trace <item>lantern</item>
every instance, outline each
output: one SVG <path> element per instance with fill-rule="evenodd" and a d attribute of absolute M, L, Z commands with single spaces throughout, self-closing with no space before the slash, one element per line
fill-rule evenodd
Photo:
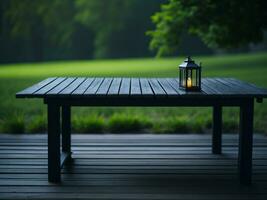
<path fill-rule="evenodd" d="M 184 90 L 187 91 L 200 91 L 201 89 L 201 65 L 202 64 L 198 65 L 193 61 L 189 55 L 188 58 L 180 65 L 179 66 L 179 87 Z"/>

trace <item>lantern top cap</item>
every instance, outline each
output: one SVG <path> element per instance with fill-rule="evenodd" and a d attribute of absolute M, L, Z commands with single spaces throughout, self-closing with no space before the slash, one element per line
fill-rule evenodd
<path fill-rule="evenodd" d="M 184 62 L 183 63 L 179 65 L 179 67 L 190 68 L 200 68 L 200 65 L 197 65 L 193 59 L 189 56 L 184 60 Z"/>

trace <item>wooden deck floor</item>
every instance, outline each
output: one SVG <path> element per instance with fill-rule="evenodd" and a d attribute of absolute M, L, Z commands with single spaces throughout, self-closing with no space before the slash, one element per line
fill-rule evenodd
<path fill-rule="evenodd" d="M 47 183 L 47 158 L 46 135 L 1 135 L 0 137 L 0 199 L 117 199 L 160 199 L 164 200 L 173 199 L 187 200 L 192 199 L 215 200 L 254 199 L 267 199 L 267 137 L 256 135 L 254 142 L 253 178 L 253 186 L 240 186 L 237 177 L 237 137 L 233 135 L 224 135 L 223 142 L 223 155 L 211 155 L 211 142 L 210 135 L 73 135 L 73 156 L 75 160 L 74 166 L 63 169 L 62 183 L 58 185 Z"/>

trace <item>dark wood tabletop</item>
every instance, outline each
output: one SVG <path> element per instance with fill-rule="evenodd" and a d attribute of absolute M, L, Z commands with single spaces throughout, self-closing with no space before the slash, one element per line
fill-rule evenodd
<path fill-rule="evenodd" d="M 82 77 L 54 77 L 52 78 L 48 78 L 16 94 L 16 98 L 34 98 L 57 97 L 75 97 L 84 98 L 103 97 L 107 98 L 116 96 L 117 97 L 136 97 L 140 98 L 145 97 L 180 97 L 184 96 L 205 97 L 216 97 L 221 96 L 225 97 L 229 96 L 233 97 L 243 97 L 262 98 L 267 97 L 267 90 L 256 86 L 252 84 L 232 78 L 202 78 L 202 87 L 200 92 L 186 92 L 180 89 L 179 88 L 179 82 L 178 78 L 105 78 L 97 77 L 99 78 L 88 77 L 90 78 Z"/>

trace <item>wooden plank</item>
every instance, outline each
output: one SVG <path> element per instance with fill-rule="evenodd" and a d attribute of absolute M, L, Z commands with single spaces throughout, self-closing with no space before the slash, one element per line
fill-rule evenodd
<path fill-rule="evenodd" d="M 84 142 L 84 139 L 86 139 L 91 143 L 104 143 L 109 142 L 124 143 L 131 139 L 131 143 L 157 143 L 161 142 L 163 143 L 174 142 L 179 143 L 190 142 L 194 144 L 205 143 L 209 144 L 208 143 L 212 140 L 211 139 L 210 137 L 205 137 L 201 138 L 197 135 L 195 139 L 193 137 L 188 139 L 184 137 L 171 137 L 171 135 L 167 134 L 166 135 L 168 136 L 164 137 L 160 137 L 160 135 L 157 136 L 159 137 L 150 137 L 145 135 L 147 134 L 139 134 L 143 136 L 142 137 L 140 136 L 137 138 L 132 135 L 126 135 L 130 138 L 120 135 L 122 137 L 117 137 L 113 134 L 111 134 L 103 135 L 103 138 L 97 136 L 92 134 L 92 137 L 85 135 L 85 138 L 83 138 L 79 135 L 74 134 L 72 138 L 73 142 L 78 144 L 83 143 L 87 143 L 89 142 Z M 42 143 L 48 139 L 44 138 L 31 138 L 25 137 L 25 138 L 18 139 L 20 138 L 14 139 L 1 139 L 0 142 L 0 149 L 5 143 L 20 144 L 25 144 L 38 143 L 38 144 Z M 238 138 L 236 137 L 226 137 L 228 138 L 223 138 L 223 142 L 234 144 L 234 143 L 238 144 Z M 267 146 L 267 142 L 264 138 L 258 137 L 254 137 L 254 141 L 256 141 L 258 145 L 259 144 L 266 144 Z M 102 140 L 105 139 L 104 141 Z"/>
<path fill-rule="evenodd" d="M 138 138 L 136 136 L 127 134 L 128 138 L 123 135 L 118 135 L 122 137 L 119 137 L 114 134 L 106 134 L 102 136 L 103 138 L 97 136 L 92 134 L 92 136 L 85 135 L 84 138 L 77 134 L 74 134 L 72 138 L 73 142 L 78 144 L 83 143 L 104 143 L 108 142 L 125 143 L 131 139 L 131 143 L 157 143 L 161 142 L 163 143 L 174 142 L 179 143 L 190 142 L 194 144 L 205 143 L 209 144 L 208 143 L 212 140 L 211 139 L 210 137 L 203 136 L 203 138 L 200 137 L 196 135 L 195 140 L 194 138 L 195 134 L 189 138 L 182 137 L 182 135 L 178 135 L 172 136 L 166 133 L 166 137 L 162 137 L 161 135 L 157 135 L 157 137 L 154 137 L 146 136 L 146 134 L 140 134 Z M 20 144 L 25 144 L 38 143 L 38 144 L 42 143 L 48 139 L 41 137 L 34 138 L 25 137 L 19 138 L 1 139 L 1 136 L 0 138 L 0 150 L 5 143 Z M 234 143 L 238 144 L 238 138 L 233 136 L 232 134 L 227 134 L 229 137 L 229 135 L 232 137 L 223 138 L 223 142 L 228 143 L 234 144 Z M 267 146 L 267 140 L 264 138 L 256 136 L 256 138 L 254 135 L 254 141 L 256 141 L 258 145 L 259 144 L 266 144 Z M 89 140 L 86 142 L 84 142 L 84 139 Z"/>
<path fill-rule="evenodd" d="M 45 94 L 47 95 L 56 95 L 58 94 L 66 88 L 73 82 L 77 79 L 72 77 L 70 78 L 68 78 L 66 79 L 51 90 L 50 91 Z"/>
<path fill-rule="evenodd" d="M 85 154 L 83 153 L 75 155 L 72 157 L 79 158 L 88 159 L 92 159 L 92 161 L 95 159 L 119 159 L 117 160 L 124 159 L 148 159 L 148 160 L 159 159 L 167 160 L 171 159 L 197 159 L 195 160 L 204 159 L 222 159 L 220 155 L 200 154 L 195 153 L 197 152 L 189 152 L 188 154 L 184 153 L 185 154 L 171 154 L 167 155 L 163 154 L 159 155 L 146 154 L 142 155 L 136 154 L 120 154 L 116 155 L 102 154 L 94 154 L 96 155 L 90 154 Z M 18 158 L 23 159 L 21 158 L 30 159 L 46 159 L 48 155 L 42 154 L 33 154 L 27 153 L 29 154 L 8 154 L 10 155 L 1 154 L 0 157 L 2 159 L 13 159 Z M 258 160 L 267 160 L 267 155 L 265 154 L 256 154 L 253 159 Z M 114 143 L 114 147 L 120 147 L 118 146 L 125 147 L 132 147 L 134 146 L 129 144 L 122 146 L 124 145 L 115 145 Z M 236 154 L 234 155 L 228 154 L 229 159 L 232 158 L 232 159 L 236 159 L 237 155 Z M 102 147 L 107 145 L 91 145 L 94 147 Z M 141 147 L 139 148 L 145 147 L 141 145 L 137 145 L 134 147 Z M 176 147 L 178 146 L 174 146 L 170 145 L 169 148 Z M 210 145 L 202 145 L 205 147 L 212 146 Z M 188 146 L 180 145 L 179 146 L 186 147 Z M 161 148 L 160 144 L 157 148 Z M 227 147 L 230 145 L 226 145 Z M 108 145 L 111 146 L 113 145 Z"/>
<path fill-rule="evenodd" d="M 95 171 L 98 170 L 102 170 L 106 173 L 110 168 L 110 174 L 114 173 L 117 171 L 122 170 L 125 172 L 133 170 L 143 170 L 143 172 L 149 171 L 150 169 L 154 171 L 165 170 L 172 170 L 172 172 L 176 172 L 176 170 L 180 170 L 184 171 L 185 169 L 189 171 L 197 170 L 205 171 L 207 175 L 209 170 L 213 171 L 211 173 L 215 171 L 221 172 L 225 169 L 228 174 L 230 173 L 235 174 L 237 166 L 234 162 L 227 164 L 222 163 L 222 164 L 218 163 L 213 160 L 208 161 L 202 160 L 198 162 L 194 162 L 192 159 L 193 165 L 189 163 L 178 162 L 174 163 L 167 160 L 163 160 L 159 159 L 152 162 L 148 162 L 148 165 L 144 162 L 131 162 L 127 160 L 125 164 L 123 160 L 112 162 L 110 159 L 105 162 L 105 160 L 98 161 L 94 161 L 91 163 L 89 159 L 80 159 L 75 158 L 75 162 L 79 160 L 79 164 L 75 164 L 72 171 L 73 173 L 78 172 L 76 173 L 83 172 L 84 175 L 89 168 Z M 6 170 L 17 172 L 21 171 L 25 168 L 25 174 L 31 174 L 30 169 L 35 170 L 35 172 L 39 172 L 47 170 L 47 164 L 35 164 L 33 161 L 33 164 L 29 163 L 24 165 L 22 164 L 15 165 L 17 164 L 0 165 L 0 170 L 2 173 Z M 258 175 L 262 173 L 266 175 L 266 167 L 264 164 L 263 166 L 253 165 L 254 173 Z M 4 176 L 6 174 L 0 174 L 0 178 L 10 179 L 13 178 L 17 178 L 19 173 L 14 173 L 14 175 Z M 43 180 L 47 181 L 47 177 L 42 177 Z M 67 174 L 67 165 L 64 169 Z M 35 178 L 42 179 L 36 175 Z M 166 165 L 162 165 L 163 162 L 166 162 Z M 80 160 L 85 160 L 84 162 L 80 162 Z M 73 177 L 74 179 L 78 179 L 78 177 Z M 34 177 L 33 175 L 28 177 Z M 0 183 L 1 186 L 1 180 Z"/>
<path fill-rule="evenodd" d="M 221 91 L 216 87 L 215 86 L 215 85 L 206 78 L 202 80 L 202 84 L 203 84 L 205 88 L 206 86 L 206 92 L 210 94 L 219 95 L 221 94 Z"/>
<path fill-rule="evenodd" d="M 154 93 L 151 87 L 147 78 L 140 78 L 140 80 L 141 92 L 143 97 L 148 97 L 146 96 L 150 97 L 153 97 Z"/>
<path fill-rule="evenodd" d="M 101 85 L 97 91 L 96 93 L 97 95 L 101 95 L 102 97 L 102 95 L 106 96 L 110 87 L 111 84 L 113 80 L 113 78 L 105 78 Z"/>
<path fill-rule="evenodd" d="M 80 78 L 82 77 L 78 78 L 69 85 L 63 90 L 58 94 L 67 95 L 71 95 L 73 91 L 77 88 L 84 82 L 86 78 Z"/>
<path fill-rule="evenodd" d="M 130 83 L 130 78 L 123 78 L 121 83 L 120 92 L 119 90 L 119 95 L 127 96 L 130 95 L 130 86 L 131 88 Z"/>
<path fill-rule="evenodd" d="M 83 170 L 84 173 L 89 168 L 96 170 L 101 169 L 106 170 L 110 169 L 117 170 L 122 169 L 126 171 L 133 169 L 142 169 L 147 172 L 149 169 L 158 170 L 162 169 L 163 170 L 168 169 L 173 170 L 182 169 L 191 170 L 195 169 L 208 170 L 228 170 L 228 172 L 236 173 L 237 166 L 235 161 L 237 157 L 229 159 L 233 162 L 227 164 L 228 159 L 222 160 L 218 159 L 216 160 L 212 159 L 201 159 L 197 160 L 188 158 L 180 161 L 181 162 L 175 162 L 174 159 L 154 159 L 148 160 L 147 165 L 145 161 L 141 158 L 136 158 L 136 160 L 132 159 L 125 159 L 125 163 L 123 159 L 104 159 L 100 158 L 98 159 L 93 159 L 91 163 L 90 159 L 78 158 L 74 157 L 79 162 L 73 166 L 73 172 Z M 7 169 L 11 169 L 15 172 L 21 171 L 24 169 L 30 172 L 30 169 L 39 170 L 47 169 L 47 162 L 38 163 L 34 162 L 29 162 L 25 164 L 11 164 L 9 163 L 5 165 L 0 165 L 0 170 L 2 171 Z M 266 173 L 266 165 L 253 165 L 255 170 L 258 174 L 261 170 L 261 172 Z M 188 162 L 190 161 L 193 163 L 192 165 Z M 217 160 L 221 161 L 217 163 Z M 17 160 L 16 158 L 12 160 Z M 30 159 L 25 159 L 28 160 L 30 161 Z M 167 164 L 161 164 L 166 163 Z"/>
<path fill-rule="evenodd" d="M 109 89 L 108 94 L 109 95 L 113 96 L 111 95 L 113 95 L 117 96 L 119 93 L 120 88 L 121 84 L 122 78 L 114 78 Z"/>
<path fill-rule="evenodd" d="M 215 166 L 211 165 L 210 168 L 202 169 L 201 165 L 198 170 L 196 165 L 188 170 L 190 173 L 177 173 L 179 174 L 174 173 L 160 173 L 156 174 L 150 173 L 140 173 L 142 174 L 137 173 L 136 175 L 147 177 L 154 175 L 161 177 L 165 177 L 163 175 L 167 177 L 171 174 L 175 177 L 179 178 L 185 178 L 186 176 L 193 175 L 200 176 L 204 177 L 206 175 L 208 179 L 213 177 L 218 178 L 220 175 L 222 179 L 227 179 L 236 178 L 236 184 L 238 184 L 236 173 L 236 166 L 224 167 L 227 169 L 227 173 L 223 173 L 223 167 L 219 168 L 219 165 Z M 81 168 L 76 168 L 68 173 L 68 169 L 66 167 L 63 171 L 63 177 L 62 175 L 63 180 L 71 180 L 76 181 L 80 179 L 90 179 L 87 181 L 98 178 L 100 179 L 103 178 L 115 178 L 117 175 L 117 178 L 122 178 L 126 179 L 134 176 L 134 173 L 122 174 L 117 174 L 113 172 L 104 174 L 98 173 L 99 174 L 88 173 L 84 173 L 85 171 Z M 44 166 L 40 166 L 41 169 L 43 169 L 42 172 L 38 173 L 37 169 L 33 169 L 32 173 L 29 171 L 32 169 L 28 169 L 24 174 L 21 168 L 22 173 L 17 172 L 17 173 L 8 172 L 6 173 L 2 172 L 2 168 L 1 170 L 2 174 L 0 174 L 1 179 L 20 179 L 24 178 L 25 180 L 29 179 L 33 179 L 46 180 L 47 182 L 47 173 L 44 171 L 46 170 Z M 267 179 L 266 172 L 259 172 L 257 171 L 261 169 L 255 169 L 258 173 L 253 173 L 253 179 L 257 181 L 254 182 L 256 183 L 260 181 L 265 181 L 267 184 Z M 105 169 L 105 172 L 109 167 L 104 165 L 99 164 L 99 166 L 91 165 L 81 165 L 86 169 L 93 167 L 97 167 Z M 177 165 L 171 167 L 173 168 L 177 167 L 177 169 L 187 169 L 188 165 Z M 139 163 L 129 163 L 128 169 L 132 169 L 135 166 L 139 166 Z M 161 167 L 156 164 L 163 162 L 165 162 L 160 160 L 149 166 L 156 166 L 159 168 Z M 117 166 L 110 165 L 112 169 L 119 168 L 120 164 L 118 162 Z M 215 174 L 217 168 L 220 169 L 220 173 Z M 211 169 L 211 173 L 207 173 L 209 169 Z M 168 168 L 163 167 L 163 169 L 168 170 Z M 201 173 L 203 169 L 205 172 Z M 82 159 L 76 159 L 78 161 Z M 83 173 L 78 173 L 82 171 Z M 266 167 L 263 168 L 266 170 Z M 142 170 L 141 168 L 138 170 Z M 91 161 L 86 161 L 89 162 Z"/>
<path fill-rule="evenodd" d="M 108 162 L 109 155 L 114 155 L 118 156 L 117 160 L 113 160 L 116 165 L 116 161 L 120 161 L 120 156 L 127 155 L 136 156 L 144 154 L 149 155 L 160 156 L 167 155 L 178 156 L 183 155 L 187 155 L 189 160 L 191 155 L 195 155 L 199 153 L 204 154 L 210 154 L 211 148 L 207 150 L 202 150 L 202 148 L 206 148 L 207 146 L 203 147 L 199 147 L 199 151 L 195 150 L 190 150 L 190 147 L 184 147 L 181 149 L 173 147 L 169 147 L 170 150 L 161 150 L 161 148 L 154 150 L 137 150 L 140 148 L 135 148 L 135 150 L 128 150 L 125 147 L 120 150 L 115 148 L 108 148 L 111 150 L 101 150 L 100 148 L 96 148 L 93 150 L 83 150 L 90 147 L 85 147 L 81 150 L 77 149 L 78 148 L 73 148 L 76 154 L 83 155 L 98 155 L 105 156 Z M 45 159 L 45 155 L 48 151 L 39 151 L 41 150 L 29 151 L 22 150 L 18 151 L 3 151 L 2 155 L 8 154 L 13 157 L 15 157 L 17 153 L 20 157 L 15 159 L 18 160 L 18 163 L 13 163 L 11 158 L 2 158 L 8 163 L 0 163 L 0 166 L 3 166 L 7 164 L 21 165 L 25 165 L 33 163 L 40 163 L 40 160 L 36 159 L 33 161 L 29 160 L 28 162 L 22 163 L 25 161 L 19 162 L 22 159 L 21 156 L 25 156 L 25 157 L 29 156 L 29 158 L 38 155 L 43 157 L 39 159 Z M 253 153 L 253 157 L 258 158 L 254 160 L 256 161 L 255 166 L 259 165 L 260 166 L 266 166 L 266 163 L 260 163 L 267 160 L 265 155 L 267 151 L 256 150 L 259 152 Z M 225 150 L 225 155 L 232 154 L 236 155 L 237 149 L 235 151 L 231 150 Z M 147 163 L 149 163 L 154 160 L 147 160 Z M 123 165 L 127 165 L 127 164 L 127 159 Z M 220 161 L 225 162 L 224 158 Z M 173 161 L 171 158 L 167 161 Z M 92 163 L 96 163 L 93 160 Z M 82 158 L 85 159 L 90 159 L 88 158 Z M 160 159 L 160 157 L 155 159 Z M 256 163 L 259 162 L 259 164 Z M 198 159 L 193 159 L 196 160 Z"/>
<path fill-rule="evenodd" d="M 165 78 L 159 78 L 157 79 L 160 84 L 164 90 L 167 94 L 169 96 L 175 96 L 179 95 L 178 91 L 174 89 L 173 88 Z"/>
<path fill-rule="evenodd" d="M 35 92 L 34 91 L 34 95 L 39 96 L 43 96 L 48 92 L 54 88 L 66 79 L 67 78 L 60 77 L 58 78 L 57 79 L 53 81 L 49 84 L 43 87 L 39 90 Z"/>
<path fill-rule="evenodd" d="M 143 154 L 152 155 L 170 155 L 177 156 L 187 154 L 189 159 L 191 155 L 195 155 L 199 153 L 206 154 L 210 154 L 211 148 L 207 146 L 198 147 L 198 151 L 195 149 L 190 149 L 193 147 L 187 146 L 182 146 L 182 148 L 174 147 L 157 147 L 158 149 L 154 147 L 147 148 L 141 147 L 135 147 L 129 146 L 130 150 L 125 147 L 102 147 L 103 151 L 100 147 L 91 147 L 87 146 L 83 147 L 78 147 L 74 146 L 74 150 L 80 155 L 100 155 L 104 156 L 113 155 L 117 155 L 119 159 L 121 155 L 130 155 L 135 156 Z M 14 156 L 18 155 L 21 156 L 30 156 L 28 157 L 39 155 L 45 156 L 48 150 L 36 150 L 35 151 L 33 147 L 33 151 L 27 150 L 22 149 L 17 151 L 13 150 L 12 151 L 8 150 L 3 150 L 0 156 L 7 154 Z M 261 150 L 257 149 L 257 152 L 253 153 L 257 161 L 263 160 L 267 160 L 266 154 L 266 150 Z M 237 149 L 229 150 L 233 147 L 226 147 L 225 154 L 234 154 L 236 155 Z M 6 163 L 0 163 L 1 166 Z M 8 160 L 9 158 L 4 159 Z M 265 165 L 267 164 L 262 164 Z"/>
<path fill-rule="evenodd" d="M 196 140 L 201 141 L 205 141 L 208 143 L 210 140 L 210 135 L 206 134 L 155 134 L 138 134 L 138 138 L 136 134 L 103 134 L 73 134 L 72 137 L 73 140 L 79 142 L 84 141 L 84 139 L 89 140 L 87 141 L 92 141 L 92 140 L 101 142 L 117 140 L 129 141 L 129 139 L 132 141 L 145 141 L 143 140 L 156 141 L 154 140 L 162 141 L 166 140 L 171 141 L 175 140 L 177 142 L 182 140 L 184 141 L 188 141 L 193 142 Z M 5 140 L 26 142 L 31 139 L 35 140 L 39 140 L 39 142 L 42 142 L 46 140 L 46 137 L 42 134 L 7 134 L 1 133 L 0 136 L 0 142 Z M 234 141 L 238 142 L 238 138 L 236 134 L 231 134 L 229 133 L 223 138 L 224 142 Z M 265 141 L 267 142 L 266 138 L 267 137 L 262 134 L 256 134 L 255 132 L 254 137 L 254 141 L 258 142 L 261 141 Z"/>
<path fill-rule="evenodd" d="M 131 143 L 138 142 L 148 142 L 152 143 L 163 142 L 170 142 L 174 141 L 178 143 L 189 142 L 196 143 L 208 143 L 210 142 L 210 138 L 206 138 L 198 139 L 200 137 L 196 137 L 197 141 L 197 142 L 193 139 L 177 138 L 174 137 L 166 138 L 161 137 L 157 138 L 142 137 L 142 139 L 140 138 L 131 138 Z M 28 139 L 28 140 L 24 142 L 22 138 L 22 140 L 16 139 L 4 139 L 0 141 L 0 144 L 11 143 L 18 144 L 22 144 L 29 143 L 27 144 L 34 143 L 41 143 L 45 141 L 47 141 L 46 138 L 41 139 L 37 138 L 36 139 L 32 138 L 34 139 Z M 89 143 L 95 143 L 112 142 L 119 142 L 124 143 L 130 140 L 124 137 L 122 138 L 110 137 L 106 137 L 102 138 L 102 139 L 106 139 L 105 141 L 101 140 L 101 138 L 97 138 L 92 137 L 91 140 L 89 136 L 88 138 L 84 137 L 87 139 L 90 139 Z M 224 142 L 234 143 L 235 141 L 237 145 L 238 138 L 231 138 L 225 139 L 224 137 Z M 74 143 L 85 143 L 83 138 L 74 138 L 72 139 Z M 266 140 L 259 138 L 254 137 L 255 141 L 260 143 L 267 144 Z M 0 145 L 0 149 L 2 148 Z"/>
<path fill-rule="evenodd" d="M 18 97 L 22 96 L 20 97 L 27 96 L 32 96 L 30 95 L 37 91 L 49 84 L 55 80 L 56 80 L 56 77 L 50 77 L 52 78 L 48 78 L 38 83 L 33 85 L 33 86 L 27 88 L 17 93 L 16 96 Z"/>
<path fill-rule="evenodd" d="M 82 84 L 77 87 L 79 88 L 77 88 L 72 92 L 72 96 L 75 95 L 83 95 L 84 93 L 87 89 L 92 83 L 95 79 L 96 78 L 87 78 Z"/>
<path fill-rule="evenodd" d="M 92 83 L 86 90 L 84 93 L 84 95 L 91 95 L 95 94 L 100 86 L 104 80 L 104 78 L 95 78 L 95 79 Z"/>
<path fill-rule="evenodd" d="M 141 183 L 135 182 L 131 180 L 131 178 L 125 179 L 127 178 L 119 178 L 115 177 L 114 179 L 110 178 L 105 178 L 101 180 L 101 177 L 98 178 L 90 179 L 81 178 L 79 181 L 78 179 L 64 180 L 65 181 L 63 185 L 61 186 L 72 186 L 76 187 L 83 186 L 90 186 L 94 185 L 101 186 L 123 186 L 121 185 L 128 186 L 149 186 L 162 186 L 167 183 L 163 183 L 160 181 L 156 181 L 155 183 L 155 178 L 152 178 L 154 181 L 152 179 L 150 183 L 145 182 Z M 29 179 L 25 179 L 25 185 L 23 185 L 23 180 L 18 179 L 16 180 L 9 179 L 5 179 L 6 184 L 5 186 L 4 182 L 0 183 L 0 192 L 3 187 L 8 186 L 22 187 L 27 186 L 42 186 L 46 187 L 48 185 L 46 180 L 44 179 L 35 179 L 31 180 Z M 183 187 L 188 186 L 190 180 L 185 180 L 185 177 L 180 177 L 183 178 L 184 183 Z M 175 184 L 175 181 L 178 181 L 178 177 L 176 178 L 170 179 L 170 183 L 168 184 Z M 228 182 L 232 182 L 228 174 L 227 178 Z M 262 189 L 267 189 L 266 185 L 262 185 Z M 193 183 L 191 187 L 198 185 Z M 207 177 L 207 182 L 212 180 L 209 180 Z M 236 187 L 236 185 L 232 183 L 231 184 Z M 221 180 L 225 180 L 226 179 L 221 178 Z M 168 168 L 164 169 L 168 171 Z M 216 183 L 219 183 L 218 179 Z M 161 177 L 159 176 L 159 178 L 163 178 Z M 157 177 L 157 175 L 154 176 Z M 141 179 L 143 179 L 142 176 Z M 147 178 L 149 177 L 144 177 Z M 16 183 L 17 180 L 17 185 Z M 226 181 L 224 182 L 227 183 Z"/>
<path fill-rule="evenodd" d="M 159 169 L 148 168 L 146 169 L 135 169 L 137 168 L 131 169 L 130 167 L 125 169 L 119 169 L 121 168 L 113 169 L 101 169 L 101 167 L 94 167 L 93 169 L 93 166 L 89 167 L 88 166 L 83 168 L 74 167 L 70 169 L 66 168 L 62 169 L 62 174 L 102 174 L 100 173 L 107 174 L 119 174 L 117 173 L 126 174 L 178 174 L 182 175 L 183 174 L 197 174 L 200 172 L 199 171 L 195 169 L 181 168 L 168 169 L 168 170 L 163 167 Z M 16 167 L 18 168 L 9 168 L 1 169 L 2 174 L 3 173 L 11 173 L 22 174 L 20 173 L 29 174 L 46 174 L 47 172 L 47 168 L 43 167 L 37 168 L 20 168 Z M 236 177 L 236 168 L 223 168 L 219 169 L 215 167 L 210 167 L 212 168 L 204 169 L 200 170 L 202 174 L 212 175 L 219 174 L 231 174 Z M 257 171 L 253 173 L 259 175 L 261 174 L 266 175 L 266 168 L 264 169 L 257 169 Z M 159 161 L 164 163 L 164 160 Z M 74 158 L 77 159 L 83 159 L 81 158 Z M 237 180 L 237 184 L 239 184 L 238 182 Z M 205 158 L 202 159 L 205 160 Z M 98 158 L 101 159 L 103 158 Z"/>
<path fill-rule="evenodd" d="M 202 91 L 207 94 L 210 95 L 215 95 L 219 94 L 219 92 L 213 88 L 208 84 L 206 79 L 202 79 L 201 83 Z"/>
<path fill-rule="evenodd" d="M 136 143 L 132 144 L 112 143 L 104 143 L 106 144 L 98 143 L 91 143 L 89 144 L 93 147 L 101 146 L 118 147 L 128 147 L 126 146 L 133 147 L 179 147 L 179 146 L 183 147 L 187 147 L 192 146 L 192 143 L 190 142 L 184 142 L 186 141 L 178 143 L 174 142 L 169 144 L 168 142 L 164 143 L 159 143 L 161 142 L 155 143 L 149 143 L 149 142 L 137 144 Z M 40 146 L 46 146 L 42 143 L 29 143 L 25 144 L 21 143 L 4 143 L 0 144 L 4 147 L 5 146 L 14 147 L 18 146 L 19 147 L 31 146 L 33 147 Z M 195 145 L 199 147 L 206 147 L 211 146 L 208 144 L 203 142 L 199 143 L 195 142 Z M 235 147 L 237 146 L 236 142 L 231 142 L 233 143 L 228 143 L 223 146 L 227 147 Z M 85 142 L 76 144 L 77 147 L 84 147 L 88 146 Z M 266 146 L 266 143 L 264 142 L 260 143 L 257 143 L 258 147 L 262 147 Z"/>
<path fill-rule="evenodd" d="M 139 78 L 131 78 L 131 86 L 130 93 L 131 97 L 132 95 L 136 96 L 140 96 L 141 94 L 141 88 Z"/>
<path fill-rule="evenodd" d="M 150 78 L 152 79 L 148 79 L 150 85 L 155 95 L 164 96 L 168 95 L 166 93 L 159 83 L 156 78 Z"/>
<path fill-rule="evenodd" d="M 95 146 L 90 147 L 90 143 L 86 146 L 76 146 L 76 143 L 71 143 L 74 145 L 73 148 L 76 152 L 86 153 L 91 154 L 89 153 L 100 154 L 109 154 L 109 152 L 116 152 L 116 154 L 121 154 L 119 153 L 124 152 L 126 154 L 138 154 L 144 152 L 148 152 L 146 153 L 150 154 L 154 152 L 159 150 L 163 153 L 173 152 L 175 154 L 182 154 L 179 152 L 183 152 L 186 151 L 193 154 L 193 153 L 197 153 L 199 151 L 205 153 L 203 152 L 209 153 L 211 148 L 208 144 L 212 143 L 209 141 L 206 146 L 198 146 L 197 144 L 189 146 L 179 146 L 171 147 L 165 146 L 167 147 L 161 146 L 160 148 L 158 147 L 145 147 L 139 146 L 135 147 L 131 146 L 127 147 L 126 146 L 118 147 L 103 146 L 99 147 Z M 6 146 L 2 146 L 0 155 L 1 154 L 9 153 L 10 154 L 28 154 L 26 153 L 33 154 L 46 153 L 47 149 L 44 145 L 36 146 L 20 146 L 18 145 L 17 147 Z M 267 149 L 263 146 L 255 146 L 256 152 L 254 152 L 256 156 L 256 154 L 265 154 L 267 153 Z M 237 152 L 237 146 L 230 146 L 228 145 L 225 149 L 226 153 Z"/>
<path fill-rule="evenodd" d="M 129 180 L 133 178 L 135 179 L 138 178 L 151 178 L 155 177 L 155 174 L 126 174 L 128 175 L 122 174 L 82 174 L 76 173 L 75 176 L 70 177 L 68 174 L 64 174 L 62 178 L 67 181 L 76 181 L 81 180 L 81 179 L 90 181 L 103 178 L 109 179 L 124 180 Z M 16 179 L 18 180 L 23 179 L 27 180 L 28 179 L 33 179 L 46 180 L 47 176 L 46 174 L 33 174 L 35 173 L 29 174 L 17 174 L 7 173 L 5 174 L 0 174 L 0 178 L 3 179 Z M 199 173 L 199 174 L 195 173 L 194 175 L 198 180 L 198 178 L 203 179 L 208 179 L 231 180 L 236 179 L 233 175 L 229 174 L 203 174 Z M 183 180 L 184 179 L 188 179 L 188 178 L 193 175 L 187 174 L 157 174 L 156 177 L 161 178 L 166 178 L 166 179 L 170 178 Z M 265 181 L 265 183 L 267 178 L 266 174 L 255 174 L 254 176 L 256 181 Z M 186 165 L 185 168 L 187 167 Z"/>
<path fill-rule="evenodd" d="M 250 200 L 248 199 L 264 200 L 267 194 L 263 191 L 267 188 L 264 186 L 257 185 L 258 190 L 254 188 L 252 189 L 247 188 L 246 190 L 233 184 L 229 184 L 225 181 L 221 182 L 214 180 L 216 182 L 205 180 L 202 186 L 200 181 L 191 177 L 183 186 L 182 182 L 178 184 L 174 184 L 174 181 L 180 181 L 176 179 L 169 182 L 163 179 L 158 180 L 156 179 L 150 179 L 146 180 L 140 179 L 145 183 L 138 183 L 141 185 L 135 187 L 127 185 L 123 186 L 122 182 L 119 188 L 117 185 L 112 186 L 108 185 L 102 187 L 97 185 L 90 184 L 85 187 L 81 187 L 67 184 L 66 186 L 62 185 L 55 190 L 56 187 L 48 186 L 38 186 L 32 188 L 32 194 L 31 191 L 31 186 L 25 186 L 20 189 L 13 187 L 1 187 L 1 192 L 10 194 L 9 199 L 17 199 L 17 195 L 25 195 L 23 199 L 40 199 L 88 199 L 135 199 L 171 200 L 181 199 L 192 200 L 203 199 L 211 200 L 218 199 L 222 200 L 229 199 L 233 200 L 235 199 Z M 146 183 L 153 185 L 153 181 L 157 181 L 159 184 L 148 188 Z M 164 183 L 168 183 L 168 187 L 164 187 Z M 197 184 L 193 184 L 192 182 L 196 181 Z M 8 188 L 5 192 L 3 188 Z M 28 197 L 24 192 L 27 191 Z M 6 195 L 4 199 L 9 198 Z M 192 190 L 194 190 L 194 194 L 192 194 Z M 15 191 L 12 195 L 12 190 Z M 216 186 L 218 183 L 220 187 Z M 82 192 L 80 194 L 76 191 Z M 189 185 L 191 180 L 191 186 Z M 264 196 L 256 196 L 260 195 Z"/>
<path fill-rule="evenodd" d="M 228 78 L 227 81 L 234 86 L 236 86 L 238 89 L 239 90 L 243 92 L 243 93 L 247 93 L 257 95 L 262 95 L 267 92 L 265 90 L 258 87 L 250 83 L 244 82 L 236 79 L 230 78 Z"/>
<path fill-rule="evenodd" d="M 233 89 L 234 88 L 230 88 L 220 82 L 213 78 L 206 78 L 207 82 L 207 83 L 210 87 L 211 88 L 216 88 L 217 91 L 222 95 L 231 95 L 235 96 L 233 95 L 239 96 L 236 93 Z"/>

